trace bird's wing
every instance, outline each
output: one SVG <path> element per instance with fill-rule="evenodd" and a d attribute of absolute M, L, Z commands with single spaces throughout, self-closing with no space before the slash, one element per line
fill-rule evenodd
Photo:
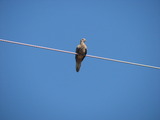
<path fill-rule="evenodd" d="M 76 53 L 83 55 L 86 55 L 87 53 L 87 47 L 86 46 L 78 45 L 76 48 Z"/>
<path fill-rule="evenodd" d="M 86 55 L 87 53 L 87 49 L 83 47 L 80 45 L 78 45 L 76 49 L 76 54 L 77 52 L 76 57 L 77 62 L 78 61 L 82 61 Z"/>

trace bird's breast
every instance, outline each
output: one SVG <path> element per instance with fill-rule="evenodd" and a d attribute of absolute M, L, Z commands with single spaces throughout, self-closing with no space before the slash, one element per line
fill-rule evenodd
<path fill-rule="evenodd" d="M 85 55 L 78 55 L 78 59 L 82 59 L 84 56 Z"/>

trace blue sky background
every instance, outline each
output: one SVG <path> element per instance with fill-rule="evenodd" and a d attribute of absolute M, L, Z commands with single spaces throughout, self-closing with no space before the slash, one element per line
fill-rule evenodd
<path fill-rule="evenodd" d="M 0 119 L 3 120 L 160 120 L 160 70 L 119 63 L 86 57 L 83 62 L 79 74 L 75 70 L 75 62 L 74 55 L 41 49 L 13 44 L 0 42 Z M 158 0 L 69 0 L 0 0 L 0 38 L 15 41 L 71 51 L 74 51 L 81 38 L 87 38 L 88 54 L 134 62 L 156 66 L 160 66 L 160 1 Z"/>

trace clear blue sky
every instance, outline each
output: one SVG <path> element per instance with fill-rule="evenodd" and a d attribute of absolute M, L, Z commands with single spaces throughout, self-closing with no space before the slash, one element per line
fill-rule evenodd
<path fill-rule="evenodd" d="M 79 73 L 76 72 L 74 55 L 30 47 L 7 43 L 0 42 L 0 119 L 3 120 L 160 120 L 160 70 L 119 63 L 86 57 L 83 62 Z M 76 46 L 78 45 L 81 38 L 87 38 L 88 54 L 134 62 L 156 66 L 160 66 L 160 0 L 0 0 L 0 38 L 20 42 L 39 45 L 54 48 L 71 51 L 75 51 Z"/>

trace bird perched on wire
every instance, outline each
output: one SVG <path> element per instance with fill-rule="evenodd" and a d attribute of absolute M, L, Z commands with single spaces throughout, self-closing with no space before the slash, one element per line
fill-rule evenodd
<path fill-rule="evenodd" d="M 79 72 L 81 65 L 81 63 L 85 57 L 87 53 L 87 46 L 85 44 L 86 39 L 84 38 L 83 37 L 80 41 L 80 43 L 76 48 L 76 53 L 78 54 L 75 55 L 76 63 L 76 71 Z"/>

